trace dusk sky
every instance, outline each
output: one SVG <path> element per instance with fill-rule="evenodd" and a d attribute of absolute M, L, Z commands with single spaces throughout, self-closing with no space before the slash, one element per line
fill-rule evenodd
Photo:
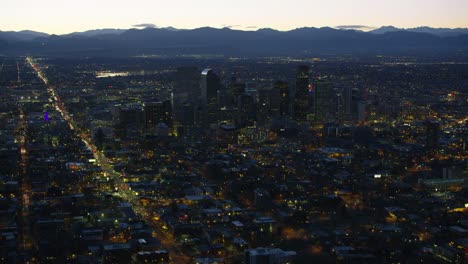
<path fill-rule="evenodd" d="M 251 30 L 267 27 L 283 30 L 287 30 L 299 27 L 315 27 L 349 25 L 363 25 L 374 27 L 389 25 L 406 28 L 420 26 L 443 27 L 468 27 L 468 0 L 316 0 L 196 0 L 132 0 L 83 0 L 79 1 L 59 0 L 12 0 L 1 2 L 0 30 L 5 31 L 26 29 L 51 33 L 60 34 L 99 28 L 130 28 L 138 24 L 154 24 L 160 27 L 172 26 L 178 28 L 193 28 L 205 26 L 220 27 L 229 26 L 236 29 Z"/>

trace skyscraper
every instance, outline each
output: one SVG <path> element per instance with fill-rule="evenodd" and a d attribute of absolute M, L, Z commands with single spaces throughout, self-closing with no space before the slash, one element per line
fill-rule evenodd
<path fill-rule="evenodd" d="M 151 130 L 155 128 L 158 123 L 165 123 L 168 125 L 170 125 L 172 117 L 171 103 L 169 99 L 164 101 L 152 102 L 145 103 L 144 110 L 146 128 Z"/>
<path fill-rule="evenodd" d="M 274 111 L 273 107 L 274 107 L 273 103 L 274 103 L 273 93 L 275 92 L 273 88 L 271 87 L 263 87 L 258 89 L 258 97 L 257 110 L 258 108 L 257 117 L 257 122 L 260 124 L 265 124 L 270 120 L 273 115 Z"/>
<path fill-rule="evenodd" d="M 116 106 L 117 114 L 117 123 L 122 125 L 126 127 L 132 127 L 141 128 L 142 125 L 144 121 L 144 114 L 142 105 L 137 103 L 130 103 L 123 106 Z"/>
<path fill-rule="evenodd" d="M 130 103 L 125 105 L 116 105 L 114 109 L 114 132 L 116 137 L 125 138 L 131 136 L 136 136 L 140 134 L 144 125 L 144 119 L 145 119 L 143 107 L 141 104 L 135 103 Z"/>
<path fill-rule="evenodd" d="M 305 65 L 301 65 L 297 68 L 296 77 L 296 81 L 294 101 L 293 110 L 294 108 L 294 118 L 298 121 L 305 121 L 309 110 L 309 103 L 308 99 L 309 93 L 309 67 Z"/>
<path fill-rule="evenodd" d="M 191 101 L 196 100 L 200 96 L 200 92 L 199 85 L 200 77 L 198 68 L 194 67 L 178 67 L 175 76 L 173 93 L 175 102 L 181 102 L 182 105 L 187 101 Z"/>
<path fill-rule="evenodd" d="M 174 126 L 180 135 L 186 135 L 186 132 L 191 130 L 191 127 L 194 125 L 195 107 L 201 94 L 200 85 L 200 78 L 199 69 L 196 67 L 179 67 L 176 72 L 173 85 L 172 100 L 172 109 L 174 117 Z"/>
<path fill-rule="evenodd" d="M 347 86 L 343 88 L 343 115 L 345 118 L 349 118 L 351 116 L 352 110 L 353 93 L 353 89 L 351 87 Z"/>
<path fill-rule="evenodd" d="M 217 123 L 218 103 L 218 92 L 221 88 L 220 77 L 211 69 L 206 69 L 201 72 L 200 91 L 201 89 L 200 108 L 201 113 L 200 118 L 202 123 L 207 124 L 212 124 Z"/>
<path fill-rule="evenodd" d="M 245 93 L 241 95 L 240 95 L 237 101 L 238 101 L 238 113 L 236 123 L 238 127 L 243 127 L 248 126 L 253 124 L 256 119 L 256 106 L 254 100 L 254 98 L 250 95 Z"/>
<path fill-rule="evenodd" d="M 314 121 L 324 121 L 329 118 L 332 114 L 332 110 L 334 105 L 333 95 L 334 93 L 333 89 L 333 85 L 331 82 L 321 81 L 316 81 L 314 85 L 314 98 L 313 103 Z"/>
<path fill-rule="evenodd" d="M 273 109 L 277 110 L 279 112 L 273 114 L 276 115 L 284 116 L 289 114 L 290 99 L 290 95 L 289 86 L 287 82 L 283 81 L 276 81 L 274 84 L 274 92 L 272 100 L 273 106 L 274 104 Z"/>
<path fill-rule="evenodd" d="M 246 84 L 242 82 L 236 82 L 231 84 L 229 91 L 231 96 L 233 106 L 237 106 L 237 101 L 240 95 L 242 95 L 246 90 Z"/>

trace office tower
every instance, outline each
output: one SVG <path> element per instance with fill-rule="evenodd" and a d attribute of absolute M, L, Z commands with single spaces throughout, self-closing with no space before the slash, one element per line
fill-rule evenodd
<path fill-rule="evenodd" d="M 294 101 L 294 116 L 295 120 L 300 121 L 305 121 L 309 110 L 309 99 L 308 101 L 309 93 L 309 67 L 305 65 L 302 65 L 297 68 L 296 77 L 296 81 Z"/>
<path fill-rule="evenodd" d="M 215 124 L 218 120 L 217 116 L 218 110 L 218 92 L 221 88 L 220 77 L 211 69 L 206 69 L 202 71 L 201 76 L 200 86 L 201 94 L 200 106 L 199 108 L 201 112 L 200 115 L 200 122 L 206 125 Z"/>
<path fill-rule="evenodd" d="M 219 120 L 220 124 L 225 124 L 234 125 L 236 119 L 238 115 L 238 111 L 237 107 L 221 107 L 219 111 Z"/>
<path fill-rule="evenodd" d="M 139 104 L 127 104 L 123 106 L 117 106 L 117 119 L 116 121 L 117 123 L 126 127 L 132 127 L 141 128 L 144 122 L 143 107 Z"/>
<path fill-rule="evenodd" d="M 258 102 L 257 107 L 258 111 L 257 112 L 258 116 L 257 117 L 257 121 L 261 124 L 266 124 L 270 118 L 271 116 L 271 102 L 272 90 L 273 89 L 269 88 L 258 89 Z"/>
<path fill-rule="evenodd" d="M 172 108 L 170 99 L 164 101 L 152 102 L 145 103 L 144 107 L 145 121 L 146 128 L 151 130 L 155 128 L 158 123 L 165 123 L 170 126 L 172 119 Z"/>
<path fill-rule="evenodd" d="M 353 93 L 353 89 L 351 87 L 347 86 L 343 89 L 343 115 L 345 118 L 349 118 L 351 116 L 352 110 Z"/>
<path fill-rule="evenodd" d="M 240 127 L 250 126 L 254 124 L 256 120 L 256 105 L 252 96 L 245 93 L 241 95 L 240 95 L 237 101 L 238 101 L 238 113 L 236 123 L 237 126 Z"/>
<path fill-rule="evenodd" d="M 317 81 L 314 85 L 314 95 L 313 106 L 314 120 L 319 122 L 327 120 L 332 115 L 334 106 L 334 94 L 333 87 L 332 83 L 324 81 Z"/>
<path fill-rule="evenodd" d="M 246 84 L 242 82 L 234 82 L 236 83 L 231 83 L 229 91 L 231 98 L 231 102 L 233 106 L 237 106 L 237 99 L 238 99 L 240 95 L 244 94 L 246 90 Z"/>
<path fill-rule="evenodd" d="M 175 102 L 181 102 L 182 106 L 186 101 L 193 101 L 198 99 L 201 95 L 199 87 L 200 77 L 198 68 L 194 67 L 178 67 L 175 76 L 173 93 Z"/>
<path fill-rule="evenodd" d="M 341 115 L 343 120 L 350 121 L 358 121 L 362 122 L 366 120 L 367 102 L 363 99 L 362 99 L 360 90 L 357 88 L 346 87 L 342 89 L 341 94 L 339 106 L 340 111 L 339 111 Z"/>
<path fill-rule="evenodd" d="M 193 121 L 194 114 L 193 112 L 195 104 L 198 103 L 198 100 L 201 94 L 200 85 L 200 76 L 198 68 L 194 67 L 178 67 L 175 75 L 173 91 L 171 95 L 173 115 L 174 115 L 175 127 L 181 124 L 188 125 L 194 125 L 186 122 Z M 187 112 L 187 105 L 191 105 L 192 107 L 191 111 Z M 188 114 L 190 116 L 185 116 Z"/>
<path fill-rule="evenodd" d="M 217 94 L 218 98 L 217 100 L 219 109 L 220 108 L 229 108 L 233 106 L 232 101 L 232 97 L 230 93 L 231 92 L 226 89 L 220 89 Z"/>
<path fill-rule="evenodd" d="M 274 111 L 273 115 L 277 115 L 282 116 L 289 115 L 290 98 L 290 94 L 289 87 L 288 83 L 284 81 L 278 81 L 274 83 L 274 88 L 272 101 L 273 111 Z"/>
<path fill-rule="evenodd" d="M 135 137 L 140 135 L 144 124 L 144 113 L 142 105 L 134 103 L 132 104 L 127 104 L 123 106 L 117 105 L 114 110 L 114 133 L 117 137 L 122 138 L 131 137 Z"/>
<path fill-rule="evenodd" d="M 175 129 L 177 132 L 177 136 L 185 137 L 189 137 L 193 135 L 195 120 L 196 113 L 194 104 L 190 102 L 186 102 L 186 103 L 178 107 L 178 114 L 179 116 L 177 120 L 177 124 L 175 125 Z"/>

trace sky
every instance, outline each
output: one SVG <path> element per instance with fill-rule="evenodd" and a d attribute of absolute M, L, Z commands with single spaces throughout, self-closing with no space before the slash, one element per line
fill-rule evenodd
<path fill-rule="evenodd" d="M 130 28 L 140 24 L 153 24 L 159 27 L 194 28 L 206 26 L 217 27 L 228 27 L 245 30 L 255 30 L 259 28 L 272 28 L 280 30 L 288 30 L 300 27 L 311 27 L 361 25 L 376 27 L 388 25 L 404 28 L 421 26 L 442 27 L 468 27 L 468 0 L 5 0 L 0 6 L 0 30 L 5 31 L 31 30 L 56 34 L 61 34 L 100 28 Z"/>

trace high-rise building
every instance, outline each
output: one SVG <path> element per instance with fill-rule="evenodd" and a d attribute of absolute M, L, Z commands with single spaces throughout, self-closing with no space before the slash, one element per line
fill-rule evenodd
<path fill-rule="evenodd" d="M 190 102 L 186 102 L 186 103 L 180 106 L 179 107 L 178 112 L 179 116 L 176 120 L 177 124 L 175 127 L 178 136 L 185 137 L 189 137 L 193 135 L 194 128 L 195 122 L 195 113 L 196 113 L 194 104 Z"/>
<path fill-rule="evenodd" d="M 165 123 L 170 126 L 172 119 L 172 109 L 170 100 L 164 100 L 166 101 L 151 102 L 145 103 L 144 107 L 145 121 L 145 125 L 147 129 L 154 129 L 158 123 Z"/>
<path fill-rule="evenodd" d="M 309 110 L 309 99 L 308 101 L 309 93 L 309 67 L 305 65 L 302 65 L 297 68 L 296 77 L 296 82 L 294 100 L 294 118 L 298 121 L 305 121 Z"/>
<path fill-rule="evenodd" d="M 194 67 L 178 67 L 175 76 L 173 93 L 175 102 L 181 102 L 182 105 L 187 101 L 193 101 L 198 99 L 201 95 L 199 87 L 200 77 L 198 68 Z"/>
<path fill-rule="evenodd" d="M 313 106 L 314 120 L 319 122 L 327 120 L 333 114 L 334 102 L 334 96 L 333 85 L 331 82 L 321 81 L 317 81 L 314 85 L 314 89 L 313 93 L 314 95 Z"/>
<path fill-rule="evenodd" d="M 191 119 L 193 123 L 193 119 L 194 115 L 193 110 L 201 95 L 200 84 L 200 76 L 198 68 L 194 67 L 181 67 L 177 69 L 175 74 L 174 85 L 172 95 L 172 108 L 176 124 L 193 125 L 189 123 Z M 192 109 L 187 113 L 187 106 L 191 106 Z M 188 114 L 190 116 L 185 116 Z"/>
<path fill-rule="evenodd" d="M 351 87 L 347 86 L 343 89 L 343 115 L 345 118 L 349 118 L 351 116 L 352 110 L 353 93 L 353 89 Z"/>
<path fill-rule="evenodd" d="M 217 116 L 219 107 L 218 106 L 218 92 L 221 88 L 221 84 L 219 76 L 211 69 L 204 69 L 201 74 L 200 88 L 201 92 L 200 108 L 201 112 L 200 115 L 201 123 L 208 124 L 212 124 L 217 123 L 218 119 Z"/>
<path fill-rule="evenodd" d="M 365 121 L 365 113 L 367 104 L 361 97 L 360 90 L 357 88 L 345 87 L 342 93 L 343 97 L 342 108 L 342 114 L 345 120 L 350 121 Z"/>
<path fill-rule="evenodd" d="M 229 91 L 230 92 L 232 104 L 233 106 L 237 106 L 237 99 L 238 99 L 240 95 L 244 94 L 246 90 L 246 84 L 242 82 L 234 82 L 236 83 L 231 83 Z"/>
<path fill-rule="evenodd" d="M 279 111 L 274 113 L 272 114 L 274 115 L 278 115 L 282 116 L 289 115 L 290 111 L 289 112 L 290 102 L 290 92 L 288 83 L 284 81 L 276 81 L 274 84 L 274 88 L 272 102 L 273 106 L 272 104 L 273 109 Z"/>
<path fill-rule="evenodd" d="M 269 88 L 258 89 L 258 114 L 257 121 L 262 124 L 266 124 L 267 122 L 271 117 L 272 113 L 272 108 L 271 110 L 272 104 L 272 93 L 273 89 Z"/>
<path fill-rule="evenodd" d="M 117 137 L 122 138 L 136 136 L 140 135 L 144 126 L 144 112 L 143 108 L 141 104 L 131 103 L 133 104 L 119 105 L 115 106 L 114 111 L 114 133 Z"/>
<path fill-rule="evenodd" d="M 233 106 L 232 101 L 232 97 L 230 93 L 231 92 L 226 89 L 222 89 L 218 91 L 218 100 L 217 98 L 219 108 L 229 108 Z"/>
<path fill-rule="evenodd" d="M 237 117 L 236 124 L 239 127 L 243 127 L 253 125 L 256 120 L 256 105 L 252 96 L 248 94 L 244 93 L 245 94 L 240 95 L 237 101 L 238 101 L 238 113 Z"/>
<path fill-rule="evenodd" d="M 123 106 L 116 106 L 116 123 L 126 127 L 132 127 L 141 128 L 144 122 L 143 108 L 141 104 L 131 103 L 133 104 L 127 104 Z"/>

